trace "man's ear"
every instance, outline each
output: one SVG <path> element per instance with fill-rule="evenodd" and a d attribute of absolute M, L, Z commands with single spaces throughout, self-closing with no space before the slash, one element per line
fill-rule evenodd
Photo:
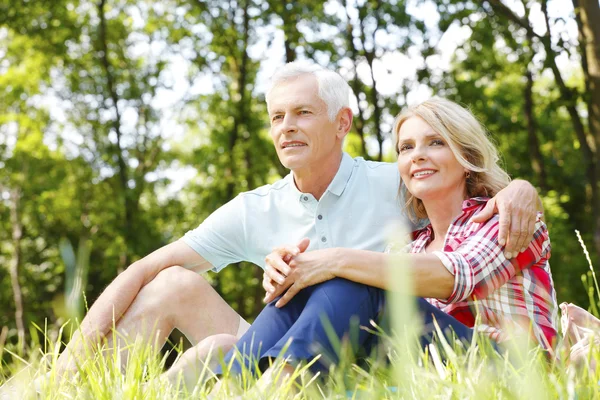
<path fill-rule="evenodd" d="M 352 110 L 347 107 L 343 107 L 338 114 L 338 126 L 337 135 L 339 139 L 343 139 L 347 135 L 350 130 L 352 126 L 353 117 Z"/>

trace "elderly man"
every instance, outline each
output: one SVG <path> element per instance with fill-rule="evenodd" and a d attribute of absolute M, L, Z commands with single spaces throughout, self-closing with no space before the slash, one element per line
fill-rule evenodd
<path fill-rule="evenodd" d="M 212 269 L 217 272 L 229 264 L 247 260 L 265 268 L 265 258 L 275 247 L 285 243 L 296 243 L 305 236 L 311 240 L 309 250 L 339 247 L 383 251 L 386 245 L 383 226 L 390 221 L 403 219 L 403 211 L 398 196 L 399 175 L 395 164 L 365 161 L 361 158 L 352 158 L 342 150 L 343 140 L 352 127 L 352 113 L 349 107 L 350 88 L 339 74 L 312 64 L 290 63 L 276 73 L 266 96 L 271 128 L 270 133 L 280 161 L 291 173 L 280 181 L 241 194 L 217 210 L 196 228 L 177 241 L 161 248 L 133 264 L 116 278 L 95 302 L 69 346 L 59 360 L 60 367 L 66 368 L 82 343 L 108 336 L 114 324 L 121 340 L 141 336 L 149 342 L 161 346 L 174 327 L 180 329 L 194 345 L 211 335 L 225 333 L 240 337 L 250 326 L 223 300 L 199 273 Z M 485 220 L 499 209 L 502 223 L 501 240 L 507 240 L 506 252 L 515 254 L 528 243 L 533 230 L 538 198 L 535 190 L 528 182 L 516 181 L 498 195 L 477 218 Z M 282 278 L 280 271 L 268 270 L 264 285 Z M 280 262 L 282 272 L 286 269 L 283 260 L 270 260 L 270 266 Z"/>

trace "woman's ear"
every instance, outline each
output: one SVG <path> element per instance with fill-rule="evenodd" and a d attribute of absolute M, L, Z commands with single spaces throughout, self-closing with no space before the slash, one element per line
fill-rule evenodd
<path fill-rule="evenodd" d="M 338 138 L 343 139 L 347 135 L 350 130 L 352 126 L 353 116 L 351 109 L 347 107 L 343 107 L 338 114 L 338 120 L 337 118 L 338 125 L 337 134 Z"/>

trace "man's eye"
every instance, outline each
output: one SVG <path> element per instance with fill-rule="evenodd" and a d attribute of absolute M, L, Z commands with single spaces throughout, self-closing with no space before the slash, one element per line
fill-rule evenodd
<path fill-rule="evenodd" d="M 310 114 L 310 111 L 306 110 L 301 110 L 299 113 L 299 114 L 304 115 Z"/>
<path fill-rule="evenodd" d="M 272 117 L 272 121 L 274 121 L 282 119 L 284 117 L 281 115 L 276 115 Z"/>

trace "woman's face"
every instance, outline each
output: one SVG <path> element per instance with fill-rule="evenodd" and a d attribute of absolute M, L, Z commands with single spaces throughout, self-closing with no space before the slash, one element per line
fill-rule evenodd
<path fill-rule="evenodd" d="M 420 117 L 414 116 L 406 120 L 401 126 L 398 139 L 398 168 L 402 179 L 410 193 L 417 198 L 425 201 L 435 199 L 447 199 L 452 195 L 458 195 L 464 199 L 466 191 L 466 170 L 458 161 L 445 140 L 437 133 Z"/>

